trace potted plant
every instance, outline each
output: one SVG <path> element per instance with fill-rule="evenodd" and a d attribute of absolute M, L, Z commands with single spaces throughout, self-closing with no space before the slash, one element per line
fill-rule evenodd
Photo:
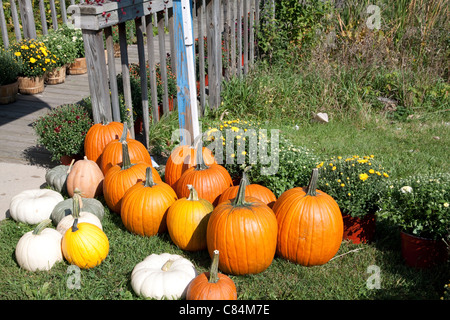
<path fill-rule="evenodd" d="M 22 94 L 36 94 L 44 91 L 44 77 L 45 73 L 54 69 L 57 64 L 58 58 L 50 52 L 43 42 L 33 39 L 24 39 L 11 45 L 11 49 L 18 61 L 22 61 L 23 65 L 20 75 L 18 79 L 19 85 L 19 92 Z"/>
<path fill-rule="evenodd" d="M 399 226 L 400 232 L 402 255 L 407 265 L 419 268 L 426 268 L 447 260 L 448 256 L 447 243 L 450 231 L 450 174 L 434 174 L 413 176 L 395 181 L 388 185 L 380 203 L 382 207 L 379 217 Z"/>
<path fill-rule="evenodd" d="M 379 203 L 380 193 L 389 176 L 388 172 L 379 164 L 373 155 L 360 157 L 355 155 L 350 157 L 346 157 L 338 156 L 322 162 L 318 165 L 319 171 L 319 177 L 318 188 L 335 199 L 339 206 L 343 215 L 344 227 L 344 232 L 343 239 L 349 240 L 356 244 L 369 242 L 374 238 L 376 223 L 376 213 L 379 209 Z"/>
<path fill-rule="evenodd" d="M 65 80 L 66 70 L 66 66 L 74 62 L 78 54 L 75 42 L 70 38 L 61 32 L 52 31 L 48 34 L 42 38 L 42 41 L 50 51 L 54 55 L 58 58 L 56 61 L 56 66 L 54 70 L 47 72 L 46 77 L 46 83 L 51 85 L 63 83 Z"/>
<path fill-rule="evenodd" d="M 38 137 L 37 142 L 51 152 L 53 161 L 59 161 L 64 164 L 70 164 L 71 158 L 81 159 L 84 154 L 84 139 L 87 132 L 93 124 L 92 117 L 89 108 L 82 104 L 71 104 L 59 106 L 53 109 L 46 114 L 38 118 L 33 124 L 33 128 Z"/>
<path fill-rule="evenodd" d="M 18 90 L 18 77 L 21 72 L 22 64 L 21 59 L 15 59 L 13 54 L 9 51 L 2 50 L 0 53 L 0 104 L 8 104 L 16 101 Z"/>
<path fill-rule="evenodd" d="M 87 73 L 87 67 L 86 63 L 85 54 L 84 43 L 81 29 L 74 28 L 71 24 L 64 24 L 58 28 L 57 33 L 59 33 L 71 40 L 75 47 L 75 57 L 74 62 L 69 64 L 68 70 L 67 70 L 69 74 L 74 75 L 84 74 Z"/>

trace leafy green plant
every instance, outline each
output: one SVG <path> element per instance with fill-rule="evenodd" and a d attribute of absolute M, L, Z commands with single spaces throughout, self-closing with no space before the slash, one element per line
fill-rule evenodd
<path fill-rule="evenodd" d="M 293 145 L 290 141 L 279 134 L 278 129 L 274 132 L 262 128 L 260 123 L 246 120 L 236 119 L 232 120 L 224 120 L 217 125 L 208 129 L 205 136 L 206 147 L 208 141 L 213 141 L 215 145 L 211 144 L 214 149 L 216 160 L 226 168 L 233 179 L 239 179 L 242 175 L 244 168 L 250 165 L 252 169 L 247 173 L 251 182 L 267 186 L 278 198 L 284 191 L 297 186 L 305 186 L 309 179 L 311 170 L 318 160 L 313 151 L 303 147 Z"/>
<path fill-rule="evenodd" d="M 42 41 L 53 55 L 55 55 L 58 59 L 55 66 L 60 67 L 66 64 L 74 62 L 78 55 L 76 44 L 73 40 L 61 32 L 53 31 L 41 38 Z"/>
<path fill-rule="evenodd" d="M 89 110 L 83 104 L 70 104 L 60 106 L 52 110 L 45 115 L 38 118 L 33 124 L 33 128 L 38 137 L 37 142 L 51 152 L 52 160 L 58 161 L 63 155 L 80 155 L 84 154 L 84 139 L 87 132 L 93 123 Z"/>
<path fill-rule="evenodd" d="M 63 35 L 72 41 L 75 46 L 76 58 L 80 58 L 85 57 L 85 52 L 83 38 L 81 29 L 74 28 L 72 25 L 68 24 L 64 24 L 60 26 L 56 32 Z"/>
<path fill-rule="evenodd" d="M 21 72 L 22 64 L 21 59 L 15 59 L 13 54 L 9 51 L 1 50 L 0 53 L 0 85 L 5 85 L 9 84 L 14 83 Z"/>
<path fill-rule="evenodd" d="M 418 236 L 426 238 L 437 239 L 445 238 L 448 234 L 450 229 L 450 174 L 446 173 L 439 174 L 418 175 L 405 178 L 394 181 L 386 187 L 380 202 L 381 208 L 380 217 L 397 225 L 405 232 Z"/>
<path fill-rule="evenodd" d="M 20 75 L 30 77 L 43 76 L 46 72 L 51 71 L 56 67 L 59 59 L 57 56 L 50 52 L 44 43 L 40 41 L 33 39 L 24 39 L 20 41 L 11 45 L 10 49 L 18 60 L 22 61 L 23 65 Z"/>
<path fill-rule="evenodd" d="M 376 159 L 374 155 L 366 156 L 361 156 L 356 155 L 349 157 L 345 157 L 339 156 L 331 158 L 318 164 L 319 172 L 319 176 L 318 189 L 330 195 L 338 204 L 343 214 L 349 215 L 353 217 L 363 217 L 368 214 L 374 214 L 379 208 L 379 201 L 382 191 L 387 179 L 389 179 L 389 174 Z"/>

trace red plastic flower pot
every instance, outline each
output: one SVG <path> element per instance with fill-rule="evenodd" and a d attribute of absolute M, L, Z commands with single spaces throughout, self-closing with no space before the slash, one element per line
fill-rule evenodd
<path fill-rule="evenodd" d="M 416 268 L 430 268 L 448 260 L 448 251 L 443 241 L 418 237 L 401 231 L 401 245 L 402 255 L 407 265 Z"/>
<path fill-rule="evenodd" d="M 376 219 L 375 214 L 368 214 L 362 218 L 354 217 L 347 215 L 343 214 L 344 229 L 343 238 L 345 240 L 351 240 L 355 244 L 365 243 L 369 243 L 373 239 L 375 232 L 376 223 Z"/>

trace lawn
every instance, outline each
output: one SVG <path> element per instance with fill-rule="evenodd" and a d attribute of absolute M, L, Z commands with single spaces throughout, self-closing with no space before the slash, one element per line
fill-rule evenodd
<path fill-rule="evenodd" d="M 261 59 L 245 78 L 234 78 L 223 84 L 222 105 L 218 110 L 210 110 L 201 120 L 203 131 L 218 127 L 226 121 L 250 121 L 262 129 L 275 129 L 297 149 L 303 148 L 317 160 L 309 162 L 313 166 L 330 158 L 373 155 L 389 174 L 389 181 L 420 174 L 450 173 L 448 162 L 450 146 L 450 107 L 448 75 L 448 31 L 448 25 L 437 19 L 429 27 L 436 31 L 429 37 L 408 33 L 405 25 L 421 23 L 410 19 L 411 15 L 402 12 L 400 3 L 414 11 L 421 7 L 414 1 L 399 1 L 391 8 L 383 6 L 383 11 L 390 16 L 383 20 L 387 25 L 379 32 L 364 30 L 365 15 L 354 15 L 361 7 L 355 4 L 352 11 L 348 7 L 333 13 L 341 18 L 341 29 L 337 28 L 338 23 L 322 11 L 320 23 L 313 18 L 307 21 L 311 28 L 301 29 L 301 38 L 281 23 L 277 31 L 265 30 L 266 42 L 260 53 Z M 265 271 L 254 275 L 230 276 L 237 286 L 238 300 L 438 300 L 445 296 L 450 277 L 448 262 L 430 269 L 417 269 L 406 266 L 401 255 L 399 228 L 383 220 L 378 220 L 374 241 L 358 245 L 344 239 L 335 256 L 324 265 L 309 267 L 298 265 L 277 256 Z M 28 272 L 18 267 L 14 252 L 18 240 L 31 226 L 8 219 L 0 223 L 0 263 L 2 270 L 0 281 L 0 300 L 44 299 L 141 300 L 133 291 L 129 278 L 134 266 L 150 254 L 168 252 L 182 255 L 192 261 L 198 272 L 208 271 L 211 260 L 206 250 L 192 253 L 181 250 L 174 245 L 167 233 L 149 237 L 138 236 L 125 229 L 119 215 L 109 211 L 105 204 L 106 215 L 102 223 L 110 243 L 110 251 L 105 261 L 93 269 L 81 271 L 81 289 L 70 289 L 67 285 L 69 263 L 57 263 L 49 272 Z M 170 151 L 172 129 L 177 128 L 178 120 L 176 112 L 151 128 L 150 139 L 153 152 L 162 166 Z M 322 32 L 333 30 L 338 35 L 332 48 L 318 38 L 311 36 L 319 27 Z M 326 112 L 330 118 L 327 124 L 314 121 L 313 113 Z M 300 167 L 291 169 L 287 163 L 279 163 L 290 174 L 303 171 Z M 301 26 L 309 12 L 300 12 L 297 22 Z M 308 181 L 298 178 L 296 186 L 304 186 Z M 289 187 L 277 184 L 279 194 Z M 274 185 L 282 174 L 273 176 Z M 423 49 L 415 46 L 423 41 Z M 307 158 L 305 153 L 298 155 Z"/>

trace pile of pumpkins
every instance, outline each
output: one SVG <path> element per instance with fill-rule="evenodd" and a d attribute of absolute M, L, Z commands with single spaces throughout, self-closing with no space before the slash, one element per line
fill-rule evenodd
<path fill-rule="evenodd" d="M 47 172 L 46 181 L 54 189 L 30 190 L 41 194 L 27 195 L 33 202 L 26 205 L 31 208 L 17 208 L 26 195 L 18 194 L 11 202 L 11 218 L 31 224 L 39 223 L 35 230 L 23 236 L 15 249 L 19 265 L 27 270 L 48 269 L 56 262 L 63 259 L 82 268 L 91 268 L 100 264 L 107 256 L 109 249 L 108 239 L 102 230 L 103 206 L 95 197 L 102 194 L 109 209 L 118 214 L 127 230 L 142 236 L 153 236 L 167 231 L 174 244 L 184 251 L 207 250 L 212 260 L 211 271 L 198 275 L 191 261 L 180 256 L 167 253 L 152 254 L 135 266 L 131 275 L 131 284 L 137 294 L 148 298 L 225 299 L 237 299 L 235 283 L 225 274 L 236 275 L 255 274 L 267 270 L 276 255 L 304 266 L 324 265 L 336 254 L 342 241 L 343 223 L 341 212 L 335 200 L 316 188 L 318 170 L 314 168 L 308 186 L 289 189 L 277 199 L 271 190 L 261 185 L 249 183 L 246 168 L 239 184 L 235 187 L 228 171 L 216 162 L 213 153 L 206 147 L 177 146 L 166 163 L 164 182 L 152 164 L 151 157 L 143 144 L 130 137 L 126 124 L 112 122 L 92 125 L 85 138 L 85 157 L 68 166 L 57 166 Z M 65 201 L 60 193 L 65 190 L 70 197 Z M 46 228 L 51 220 L 57 229 Z M 160 287 L 161 281 L 174 284 Z M 37 204 L 45 197 L 46 204 Z"/>

